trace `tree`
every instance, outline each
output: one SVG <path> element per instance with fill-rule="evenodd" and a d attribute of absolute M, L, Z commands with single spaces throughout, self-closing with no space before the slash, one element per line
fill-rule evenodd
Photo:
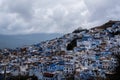
<path fill-rule="evenodd" d="M 74 48 L 74 47 L 78 46 L 76 45 L 77 43 L 77 38 L 73 39 L 67 46 L 67 50 L 73 50 Z"/>
<path fill-rule="evenodd" d="M 118 55 L 115 55 L 115 57 L 117 61 L 117 66 L 114 70 L 115 73 L 113 75 L 109 75 L 111 76 L 110 79 L 111 80 L 120 80 L 120 54 L 116 54 Z M 120 53 L 120 52 L 119 51 L 119 53 Z"/>

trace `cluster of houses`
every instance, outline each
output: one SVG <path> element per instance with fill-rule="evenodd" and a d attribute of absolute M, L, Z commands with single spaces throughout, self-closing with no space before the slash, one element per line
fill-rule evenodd
<path fill-rule="evenodd" d="M 87 30 L 79 31 L 81 32 L 67 34 L 59 38 L 42 42 L 41 43 L 14 49 L 4 49 L 0 50 L 0 72 L 1 76 L 3 74 L 7 76 L 11 76 L 26 75 L 33 76 L 33 75 L 37 76 L 38 80 L 71 80 L 69 79 L 76 80 L 93 80 L 98 77 L 100 77 L 104 79 L 106 78 L 106 74 L 113 74 L 114 72 L 115 67 L 117 66 L 117 62 L 115 58 L 114 57 L 115 54 L 119 54 L 117 53 L 120 52 L 120 22 L 118 21 L 116 22 L 110 26 L 104 29 L 101 29 L 96 27 L 86 31 Z M 67 50 L 67 47 L 70 42 L 77 37 L 76 44 L 76 46 L 71 50 Z"/>

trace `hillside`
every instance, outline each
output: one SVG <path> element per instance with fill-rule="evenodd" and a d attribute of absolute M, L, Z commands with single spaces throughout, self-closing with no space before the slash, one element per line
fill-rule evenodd
<path fill-rule="evenodd" d="M 12 76 L 31 76 L 35 76 L 40 80 L 48 79 L 51 80 L 78 80 L 109 80 L 111 76 L 108 76 L 115 73 L 115 69 L 118 63 L 115 58 L 114 55 L 119 54 L 120 50 L 120 21 L 110 21 L 102 25 L 88 30 L 80 29 L 73 31 L 72 33 L 66 34 L 58 38 L 56 38 L 49 40 L 43 41 L 39 43 L 22 47 L 19 47 L 15 49 L 4 49 L 0 50 L 0 64 L 1 62 L 0 69 L 0 74 L 3 75 L 3 68 L 5 64 L 7 69 L 7 71 L 6 72 L 11 74 L 6 77 L 9 78 Z M 119 78 L 116 80 L 120 80 Z"/>
<path fill-rule="evenodd" d="M 89 34 L 90 30 L 96 31 L 95 30 L 96 28 L 98 32 L 96 33 L 102 32 L 108 29 L 109 28 L 110 28 L 114 27 L 115 23 L 120 23 L 120 21 L 113 21 L 111 20 L 106 23 L 100 26 L 95 27 L 90 29 L 91 30 L 83 29 L 77 29 L 74 31 L 72 32 L 78 34 L 82 32 L 85 32 L 85 34 Z M 76 40 L 77 41 L 76 37 L 75 39 L 72 39 L 74 40 L 70 42 L 67 47 L 69 51 L 71 49 L 72 51 L 73 49 L 75 46 L 73 46 L 77 44 Z M 113 31 L 107 33 L 110 35 L 114 35 L 112 36 L 116 35 L 120 35 L 120 30 L 118 28 L 118 31 L 114 32 L 115 31 L 111 32 Z M 79 35 L 77 38 L 79 39 Z M 115 29 L 117 28 L 112 28 Z M 120 26 L 119 25 L 119 27 L 120 27 Z M 101 30 L 102 30 L 102 31 L 101 32 Z M 93 32 L 93 34 L 94 34 L 94 33 Z"/>

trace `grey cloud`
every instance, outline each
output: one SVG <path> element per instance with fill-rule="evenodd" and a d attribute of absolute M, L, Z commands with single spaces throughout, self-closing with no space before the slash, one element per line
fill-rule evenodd
<path fill-rule="evenodd" d="M 91 0 L 58 0 L 60 1 L 52 0 L 13 0 L 1 0 L 0 3 L 0 34 L 21 34 L 40 33 L 65 33 L 72 32 L 72 31 L 80 26 L 84 27 L 85 28 L 89 28 L 94 26 L 99 25 L 111 19 L 115 20 L 119 20 L 120 14 L 119 8 L 120 10 L 120 1 L 116 0 Z"/>
<path fill-rule="evenodd" d="M 85 0 L 85 3 L 90 13 L 90 15 L 88 19 L 88 22 L 92 22 L 91 23 L 95 21 L 102 22 L 102 23 L 110 19 L 116 20 L 115 19 L 115 17 L 110 16 L 113 15 L 120 16 L 115 13 L 111 13 L 111 11 L 115 11 L 116 7 L 116 6 L 120 6 L 119 3 L 120 5 L 120 1 L 116 0 L 112 1 L 114 0 L 94 0 L 93 2 L 90 0 Z"/>
<path fill-rule="evenodd" d="M 26 19 L 28 18 L 28 19 L 34 14 L 32 13 L 33 11 L 32 4 L 33 6 L 32 0 L 13 0 L 15 1 L 11 0 L 4 0 L 2 3 L 1 8 L 2 6 L 2 10 L 3 12 L 15 14 L 15 13 L 22 17 Z"/>

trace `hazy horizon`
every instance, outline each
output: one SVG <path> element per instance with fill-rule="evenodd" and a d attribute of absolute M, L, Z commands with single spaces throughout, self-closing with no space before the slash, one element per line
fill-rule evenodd
<path fill-rule="evenodd" d="M 62 36 L 62 34 L 54 33 L 49 34 L 43 33 L 39 33 L 41 34 L 33 34 L 19 35 L 0 35 L 0 49 L 7 48 L 12 48 L 21 47 L 26 45 L 30 45 L 40 43 L 42 41 L 44 41 L 52 39 L 57 38 Z"/>

